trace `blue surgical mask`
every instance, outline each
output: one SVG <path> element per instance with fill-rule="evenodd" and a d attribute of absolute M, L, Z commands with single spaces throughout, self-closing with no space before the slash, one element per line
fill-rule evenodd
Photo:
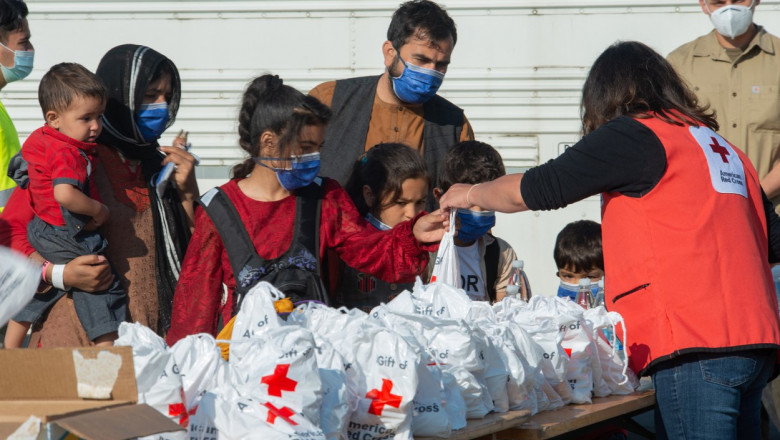
<path fill-rule="evenodd" d="M 365 218 L 367 222 L 373 226 L 378 230 L 383 231 L 392 229 L 391 227 L 387 225 L 377 218 L 372 215 L 373 214 L 368 213 Z"/>
<path fill-rule="evenodd" d="M 495 215 L 494 211 L 474 211 L 467 209 L 457 209 L 457 216 L 460 220 L 460 228 L 458 229 L 456 237 L 463 242 L 473 242 L 488 232 L 495 224 Z"/>
<path fill-rule="evenodd" d="M 399 99 L 404 102 L 410 104 L 423 104 L 436 94 L 444 79 L 444 74 L 440 72 L 404 62 L 399 55 L 399 60 L 403 63 L 404 69 L 402 73 L 399 77 L 391 77 L 394 92 Z"/>
<path fill-rule="evenodd" d="M 284 189 L 290 191 L 307 186 L 312 183 L 319 173 L 320 167 L 320 153 L 316 152 L 290 158 L 283 161 L 289 161 L 291 164 L 290 168 L 273 168 L 261 162 L 264 161 L 281 161 L 277 158 L 261 157 L 254 158 L 255 163 L 275 171 L 278 180 Z"/>
<path fill-rule="evenodd" d="M 0 43 L 0 46 L 10 51 L 14 52 L 14 66 L 9 68 L 0 64 L 0 69 L 4 78 L 7 83 L 23 79 L 29 75 L 33 69 L 34 57 L 34 51 L 29 51 L 13 50 Z"/>
<path fill-rule="evenodd" d="M 569 297 L 573 302 L 579 289 L 579 284 L 577 283 L 573 284 L 561 280 L 557 294 L 558 297 Z M 591 283 L 591 291 L 594 297 L 598 294 L 599 286 L 598 288 L 598 283 Z"/>
<path fill-rule="evenodd" d="M 558 297 L 563 297 L 563 298 L 567 297 L 574 301 L 580 285 L 564 282 L 566 281 L 561 281 L 559 287 L 557 294 Z"/>
<path fill-rule="evenodd" d="M 144 104 L 140 106 L 139 112 L 136 118 L 136 124 L 144 140 L 148 142 L 156 141 L 160 137 L 167 127 L 170 117 L 167 102 Z"/>

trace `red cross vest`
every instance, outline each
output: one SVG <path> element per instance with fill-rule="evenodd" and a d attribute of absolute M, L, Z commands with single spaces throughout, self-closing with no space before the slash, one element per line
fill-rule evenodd
<path fill-rule="evenodd" d="M 630 197 L 617 193 L 603 193 L 602 222 L 607 307 L 620 313 L 625 320 L 631 369 L 641 374 L 660 361 L 685 353 L 757 348 L 777 348 L 780 343 L 778 305 L 768 262 L 767 226 L 757 174 L 747 157 L 708 127 L 677 126 L 652 117 L 637 120 L 655 133 L 665 149 L 667 166 L 663 176 L 654 188 L 641 197 Z"/>

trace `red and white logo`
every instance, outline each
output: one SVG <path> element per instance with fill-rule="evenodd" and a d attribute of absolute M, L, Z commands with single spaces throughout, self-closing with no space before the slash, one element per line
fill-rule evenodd
<path fill-rule="evenodd" d="M 393 406 L 391 407 L 399 408 L 402 402 L 402 396 L 392 394 L 391 391 L 393 387 L 393 383 L 390 379 L 382 378 L 382 390 L 374 389 L 370 390 L 366 395 L 366 398 L 373 399 L 369 407 L 368 412 L 377 416 L 381 416 L 386 405 Z"/>

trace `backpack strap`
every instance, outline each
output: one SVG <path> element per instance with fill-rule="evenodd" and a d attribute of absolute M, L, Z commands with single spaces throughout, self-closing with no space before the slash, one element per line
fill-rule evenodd
<path fill-rule="evenodd" d="M 296 243 L 305 247 L 317 260 L 316 274 L 321 276 L 322 270 L 321 271 L 322 263 L 319 257 L 319 238 L 322 200 L 323 190 L 322 183 L 322 179 L 318 177 L 314 182 L 307 186 L 296 190 L 296 210 L 294 232 L 291 247 Z"/>
<path fill-rule="evenodd" d="M 223 242 L 236 282 L 237 305 L 241 303 L 243 296 L 254 284 L 250 278 L 250 274 L 246 273 L 245 268 L 260 269 L 267 261 L 259 256 L 247 231 L 234 205 L 220 188 L 212 188 L 200 198 L 199 202 L 209 216 L 216 228 Z"/>
<path fill-rule="evenodd" d="M 212 188 L 198 200 L 214 224 L 222 240 L 236 281 L 236 304 L 240 306 L 244 296 L 264 274 L 264 267 L 267 260 L 259 256 L 240 216 L 226 194 L 219 188 Z M 296 191 L 296 210 L 293 236 L 290 248 L 294 248 L 296 244 L 305 247 L 317 260 L 316 274 L 321 275 L 321 263 L 319 259 L 319 232 L 322 198 L 322 180 L 318 178 L 313 183 Z"/>
<path fill-rule="evenodd" d="M 496 302 L 496 290 L 495 286 L 498 276 L 498 267 L 500 252 L 498 240 L 491 234 L 486 234 L 493 238 L 493 242 L 485 248 L 485 255 L 484 259 L 486 270 L 486 289 L 491 302 Z"/>

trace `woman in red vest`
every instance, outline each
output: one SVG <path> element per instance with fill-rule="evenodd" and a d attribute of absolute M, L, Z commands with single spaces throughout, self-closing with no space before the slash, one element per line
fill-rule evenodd
<path fill-rule="evenodd" d="M 640 375 L 651 375 L 656 393 L 656 428 L 659 438 L 743 439 L 760 437 L 760 396 L 776 362 L 780 338 L 779 309 L 768 264 L 780 261 L 780 220 L 762 190 L 755 170 L 745 155 L 717 134 L 715 115 L 705 110 L 663 57 L 639 42 L 622 42 L 608 48 L 595 62 L 584 86 L 582 104 L 583 139 L 559 157 L 524 174 L 509 175 L 482 185 L 455 185 L 439 200 L 442 208 L 480 208 L 508 212 L 557 209 L 595 194 L 603 196 L 602 219 L 607 307 L 623 315 L 630 339 L 626 342 L 631 368 Z"/>

